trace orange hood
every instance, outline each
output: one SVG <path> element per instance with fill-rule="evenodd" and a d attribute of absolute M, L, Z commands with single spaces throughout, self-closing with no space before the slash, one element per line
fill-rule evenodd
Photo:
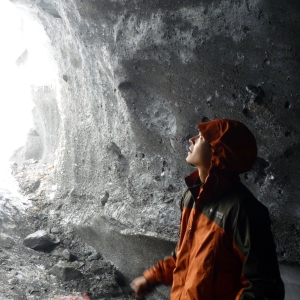
<path fill-rule="evenodd" d="M 206 141 L 210 143 L 212 151 L 211 167 L 209 171 L 209 174 L 200 190 L 199 198 L 202 199 L 218 196 L 230 187 L 240 181 L 239 174 L 249 171 L 252 167 L 257 156 L 257 149 L 255 137 L 245 125 L 238 121 L 227 119 L 219 119 L 198 124 L 198 128 Z M 186 178 L 186 182 L 198 176 L 198 171 L 196 171 Z"/>
<path fill-rule="evenodd" d="M 212 150 L 212 162 L 211 167 L 239 174 L 249 171 L 252 167 L 257 155 L 257 149 L 255 137 L 245 125 L 238 121 L 227 119 L 219 119 L 198 124 L 199 131 L 201 132 L 205 140 L 210 143 Z"/>

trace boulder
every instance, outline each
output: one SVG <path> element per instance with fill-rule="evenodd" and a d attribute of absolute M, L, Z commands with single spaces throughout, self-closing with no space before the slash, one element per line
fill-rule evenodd
<path fill-rule="evenodd" d="M 55 246 L 60 243 L 60 240 L 46 231 L 44 230 L 39 230 L 29 235 L 24 239 L 23 243 L 25 246 L 35 250 L 42 250 L 47 251 L 45 250 L 50 250 Z"/>
<path fill-rule="evenodd" d="M 83 274 L 72 266 L 71 264 L 64 262 L 60 262 L 56 264 L 49 270 L 49 272 L 50 274 L 56 276 L 62 280 L 67 281 L 73 280 L 80 279 L 83 277 Z"/>

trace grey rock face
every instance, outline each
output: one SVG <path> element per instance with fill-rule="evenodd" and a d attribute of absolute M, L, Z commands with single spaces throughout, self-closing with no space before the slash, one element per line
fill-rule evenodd
<path fill-rule="evenodd" d="M 42 160 L 55 164 L 55 199 L 59 199 L 67 209 L 61 210 L 62 218 L 74 226 L 85 240 L 111 260 L 129 277 L 133 277 L 168 253 L 177 240 L 180 212 L 178 204 L 184 184 L 182 178 L 192 171 L 185 161 L 188 138 L 195 134 L 195 125 L 204 118 L 230 118 L 242 121 L 254 132 L 258 142 L 259 158 L 254 170 L 242 176 L 243 181 L 269 209 L 280 262 L 299 263 L 300 223 L 299 183 L 300 173 L 298 166 L 300 122 L 298 78 L 299 74 L 299 19 L 300 5 L 297 1 L 262 0 L 250 1 L 108 1 L 53 0 L 51 10 L 62 18 L 55 18 L 34 0 L 14 0 L 13 2 L 30 8 L 28 13 L 39 19 L 51 41 L 52 51 L 59 68 L 57 88 L 34 91 L 34 98 L 37 108 L 35 115 L 35 129 L 41 138 Z"/>
<path fill-rule="evenodd" d="M 82 277 L 82 273 L 74 268 L 73 266 L 68 263 L 63 262 L 59 262 L 59 263 L 53 266 L 49 271 L 49 273 L 53 275 L 58 277 L 63 280 L 66 281 L 72 280 L 79 279 Z"/>
<path fill-rule="evenodd" d="M 24 239 L 23 243 L 25 246 L 35 250 L 47 250 L 52 247 L 60 243 L 60 240 L 55 238 L 55 236 L 51 235 L 44 230 L 39 230 L 34 233 L 29 235 Z"/>

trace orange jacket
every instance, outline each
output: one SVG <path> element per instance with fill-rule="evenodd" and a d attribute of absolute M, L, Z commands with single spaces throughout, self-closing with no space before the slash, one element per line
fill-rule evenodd
<path fill-rule="evenodd" d="M 144 275 L 149 283 L 154 286 L 161 283 L 172 286 L 170 298 L 173 300 L 182 299 L 217 300 L 246 300 L 250 299 L 275 300 L 284 300 L 284 287 L 280 276 L 273 238 L 270 227 L 269 214 L 267 208 L 258 201 L 245 186 L 240 183 L 239 174 L 250 170 L 257 155 L 257 151 L 255 138 L 245 125 L 237 121 L 225 119 L 220 119 L 198 124 L 199 130 L 212 147 L 212 159 L 209 174 L 204 184 L 200 183 L 198 171 L 194 172 L 185 179 L 187 187 L 183 194 L 181 204 L 180 237 L 175 254 L 161 261 L 150 269 L 145 271 Z"/>

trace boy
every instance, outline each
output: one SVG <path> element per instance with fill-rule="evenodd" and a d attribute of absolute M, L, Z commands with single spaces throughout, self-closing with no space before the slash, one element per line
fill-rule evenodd
<path fill-rule="evenodd" d="M 284 287 L 280 276 L 274 242 L 270 227 L 270 220 L 267 208 L 256 199 L 251 193 L 240 181 L 239 174 L 249 171 L 252 167 L 257 155 L 256 140 L 248 128 L 240 122 L 228 119 L 218 119 L 209 122 L 198 124 L 199 134 L 189 140 L 190 146 L 186 161 L 195 166 L 197 170 L 185 178 L 187 187 L 183 194 L 181 206 L 180 237 L 174 255 L 159 262 L 141 276 L 132 281 L 131 285 L 137 296 L 143 296 L 158 284 L 172 285 L 170 299 L 235 300 L 259 299 L 264 300 L 284 300 Z"/>

